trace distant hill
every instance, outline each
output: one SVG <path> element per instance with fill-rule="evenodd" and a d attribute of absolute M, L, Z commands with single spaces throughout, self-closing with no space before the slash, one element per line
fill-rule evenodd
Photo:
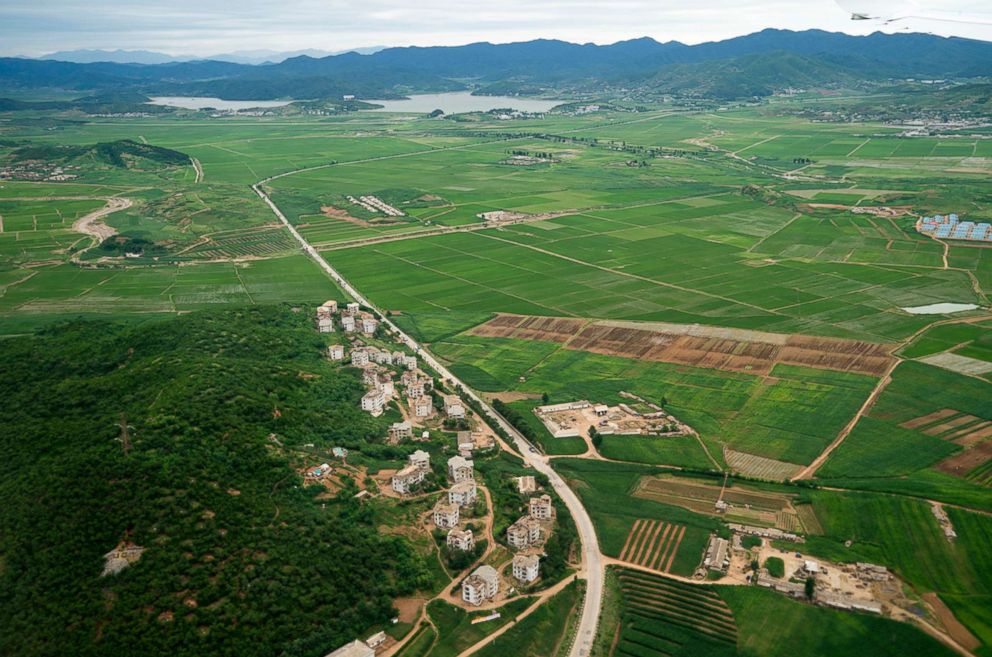
<path fill-rule="evenodd" d="M 38 59 L 85 64 L 99 62 L 127 63 L 151 65 L 169 63 L 181 61 L 188 61 L 196 58 L 192 57 L 173 56 L 163 53 L 141 50 L 108 50 L 80 49 L 68 51 L 59 51 L 42 56 Z"/>
<path fill-rule="evenodd" d="M 820 31 L 765 30 L 751 35 L 690 46 L 677 42 L 660 43 L 647 37 L 606 45 L 576 44 L 552 39 L 506 44 L 476 43 L 460 46 L 386 48 L 369 55 L 350 53 L 321 57 L 298 55 L 276 64 L 250 65 L 212 60 L 149 65 L 106 62 L 83 64 L 10 58 L 0 59 L 0 87 L 58 87 L 88 91 L 125 89 L 149 93 L 218 96 L 225 99 L 314 98 L 351 94 L 366 98 L 386 98 L 419 91 L 442 91 L 464 88 L 463 80 L 510 91 L 543 88 L 607 88 L 613 81 L 645 90 L 731 97 L 764 95 L 787 86 L 811 86 L 895 78 L 956 78 L 992 75 L 992 42 L 918 34 L 854 36 Z"/>

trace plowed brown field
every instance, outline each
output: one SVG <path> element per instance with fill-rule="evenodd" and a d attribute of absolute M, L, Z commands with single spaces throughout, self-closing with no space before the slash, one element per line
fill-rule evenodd
<path fill-rule="evenodd" d="M 892 345 L 850 340 L 794 335 L 762 333 L 754 331 L 694 325 L 646 324 L 642 327 L 630 322 L 589 322 L 580 319 L 513 315 L 502 314 L 476 327 L 471 333 L 479 336 L 551 341 L 564 344 L 567 348 L 601 354 L 763 375 L 768 375 L 776 363 L 881 376 L 892 361 Z"/>

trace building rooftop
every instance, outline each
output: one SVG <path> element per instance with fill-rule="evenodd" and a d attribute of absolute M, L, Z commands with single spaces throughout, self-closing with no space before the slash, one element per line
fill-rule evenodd
<path fill-rule="evenodd" d="M 324 657 L 374 657 L 374 651 L 363 642 L 358 639 L 337 649 Z"/>
<path fill-rule="evenodd" d="M 513 557 L 513 565 L 528 568 L 539 564 L 539 555 L 522 555 L 518 554 Z"/>
<path fill-rule="evenodd" d="M 498 582 L 499 577 L 497 571 L 492 566 L 486 565 L 482 565 L 472 572 L 471 576 L 478 577 L 488 583 L 494 582 Z"/>

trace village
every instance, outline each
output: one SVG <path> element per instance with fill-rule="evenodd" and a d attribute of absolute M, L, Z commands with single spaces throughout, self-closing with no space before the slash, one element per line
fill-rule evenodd
<path fill-rule="evenodd" d="M 331 299 L 315 309 L 315 329 L 332 340 L 325 353 L 329 360 L 359 369 L 366 391 L 360 401 L 361 410 L 375 418 L 398 413 L 403 419 L 389 424 L 384 444 L 398 446 L 419 444 L 397 469 L 382 469 L 368 477 L 364 468 L 347 464 L 347 449 L 332 447 L 334 460 L 300 468 L 306 483 L 326 486 L 329 493 L 341 490 L 341 476 L 364 482 L 356 496 L 395 503 L 430 502 L 405 531 L 421 532 L 435 539 L 439 554 L 465 555 L 465 559 L 451 558 L 448 563 L 469 563 L 455 574 L 455 586 L 437 595 L 439 599 L 467 610 L 493 609 L 518 596 L 540 588 L 544 545 L 555 530 L 556 512 L 554 501 L 533 475 L 514 477 L 512 485 L 524 503 L 521 513 L 497 536 L 492 498 L 476 468 L 476 459 L 495 456 L 506 443 L 456 394 L 445 391 L 433 375 L 423 369 L 416 356 L 402 349 L 375 316 L 355 303 L 342 304 Z M 372 657 L 388 650 L 397 641 L 382 630 L 362 640 L 358 639 L 330 653 L 327 657 Z"/>

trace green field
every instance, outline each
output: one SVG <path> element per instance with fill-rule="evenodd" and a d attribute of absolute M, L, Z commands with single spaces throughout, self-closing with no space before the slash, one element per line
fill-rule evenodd
<path fill-rule="evenodd" d="M 803 604 L 771 591 L 753 587 L 693 585 L 622 568 L 609 571 L 607 581 L 619 610 L 619 627 L 603 627 L 594 655 L 609 655 L 610 639 L 617 641 L 614 655 L 629 655 L 633 657 L 657 657 L 683 655 L 727 656 L 748 655 L 788 656 L 798 654 L 814 656 L 851 655 L 950 655 L 955 653 L 921 631 L 906 624 L 868 615 L 847 613 Z"/>

